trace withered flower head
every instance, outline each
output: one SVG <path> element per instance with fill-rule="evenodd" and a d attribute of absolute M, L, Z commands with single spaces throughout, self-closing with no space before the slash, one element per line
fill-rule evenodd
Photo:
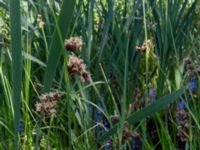
<path fill-rule="evenodd" d="M 75 56 L 70 55 L 69 57 L 68 64 L 68 70 L 70 74 L 81 74 L 82 71 L 85 70 L 86 66 L 83 61 L 83 60 Z"/>
<path fill-rule="evenodd" d="M 41 102 L 36 103 L 35 108 L 36 106 L 36 111 L 38 112 L 42 112 L 46 114 L 44 115 L 50 115 L 55 113 L 56 111 L 56 107 L 57 101 L 61 99 L 62 97 L 62 95 L 56 92 L 52 92 L 44 94 L 43 94 L 39 97 L 40 101 Z"/>
<path fill-rule="evenodd" d="M 87 70 L 86 72 L 86 65 L 85 65 L 83 60 L 75 56 L 69 56 L 68 64 L 67 67 L 68 65 L 68 70 L 69 74 L 73 75 L 74 74 L 79 75 L 81 80 L 81 81 L 85 82 L 86 81 L 90 81 L 91 79 L 90 74 Z"/>
<path fill-rule="evenodd" d="M 82 47 L 83 43 L 81 38 L 79 37 L 71 37 L 70 39 L 66 39 L 64 45 L 66 50 L 74 52 L 80 50 Z"/>

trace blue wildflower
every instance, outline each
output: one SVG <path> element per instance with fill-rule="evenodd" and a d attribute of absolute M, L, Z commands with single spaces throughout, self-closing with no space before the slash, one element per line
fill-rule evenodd
<path fill-rule="evenodd" d="M 188 89 L 192 92 L 195 92 L 197 90 L 198 84 L 198 79 L 197 78 L 193 78 L 189 83 L 188 85 Z"/>
<path fill-rule="evenodd" d="M 108 128 L 109 126 L 108 120 L 105 118 L 104 117 L 103 122 L 104 126 Z"/>
<path fill-rule="evenodd" d="M 178 109 L 185 109 L 185 107 L 186 109 L 185 104 L 183 100 L 180 100 L 178 104 Z"/>

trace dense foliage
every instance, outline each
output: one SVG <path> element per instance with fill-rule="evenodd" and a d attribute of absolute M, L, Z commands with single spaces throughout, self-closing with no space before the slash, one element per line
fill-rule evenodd
<path fill-rule="evenodd" d="M 77 150 L 98 149 L 128 149 L 132 150 L 149 149 L 188 149 L 195 150 L 200 149 L 200 97 L 199 87 L 200 61 L 200 2 L 196 0 L 98 0 L 18 0 L 14 1 L 0 0 L 0 134 L 0 149 L 50 149 L 73 149 Z"/>

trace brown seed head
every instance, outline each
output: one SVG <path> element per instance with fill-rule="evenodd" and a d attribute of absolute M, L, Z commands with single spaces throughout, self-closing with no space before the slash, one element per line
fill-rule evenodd
<path fill-rule="evenodd" d="M 79 58 L 74 56 L 69 56 L 68 64 L 67 67 L 68 65 L 68 70 L 70 74 L 79 74 L 80 75 L 83 69 L 84 71 L 86 67 L 82 59 Z"/>
<path fill-rule="evenodd" d="M 64 45 L 66 50 L 74 52 L 80 50 L 82 47 L 83 43 L 81 38 L 79 37 L 71 37 L 70 39 L 66 39 Z"/>
<path fill-rule="evenodd" d="M 59 93 L 55 92 L 49 92 L 51 93 L 47 93 L 43 94 L 39 97 L 40 101 L 39 103 L 36 103 L 35 108 L 36 106 L 36 111 L 38 112 L 42 112 L 46 114 L 44 115 L 48 115 L 46 116 L 54 114 L 56 111 L 56 107 L 57 101 L 61 99 L 62 97 L 63 96 Z"/>
<path fill-rule="evenodd" d="M 72 74 L 70 75 L 74 74 L 79 75 L 82 82 L 89 81 L 91 81 L 91 78 L 90 73 L 86 70 L 86 66 L 83 61 L 83 60 L 77 57 L 73 56 L 69 56 L 68 67 L 69 74 Z"/>

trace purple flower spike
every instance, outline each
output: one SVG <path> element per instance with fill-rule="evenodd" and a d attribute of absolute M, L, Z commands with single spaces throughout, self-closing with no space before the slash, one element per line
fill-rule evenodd
<path fill-rule="evenodd" d="M 196 78 L 194 78 L 189 82 L 188 87 L 191 92 L 195 92 L 197 90 L 198 84 L 198 79 Z"/>

